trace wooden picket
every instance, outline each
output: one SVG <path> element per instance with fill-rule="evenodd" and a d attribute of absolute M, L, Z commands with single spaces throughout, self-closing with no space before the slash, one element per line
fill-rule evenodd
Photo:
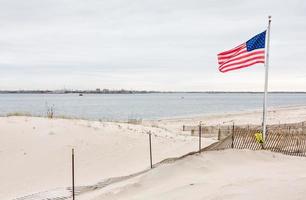
<path fill-rule="evenodd" d="M 261 144 L 256 140 L 255 133 L 262 131 L 260 130 L 245 128 L 240 128 L 236 127 L 233 132 L 224 139 L 220 141 L 207 150 L 218 150 L 232 148 L 241 149 L 245 149 L 258 150 L 263 149 L 281 153 L 289 155 L 300 156 L 306 156 L 306 135 L 303 131 L 297 129 L 293 130 L 290 128 L 277 128 L 272 130 L 268 130 L 266 137 L 266 140 L 264 145 Z"/>

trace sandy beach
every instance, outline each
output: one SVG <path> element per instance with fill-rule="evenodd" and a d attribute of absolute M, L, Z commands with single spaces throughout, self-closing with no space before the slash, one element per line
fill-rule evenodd
<path fill-rule="evenodd" d="M 85 185 L 95 183 L 105 178 L 127 175 L 149 168 L 150 164 L 149 159 L 148 132 L 151 131 L 152 135 L 153 163 L 169 157 L 178 156 L 198 149 L 197 138 L 176 135 L 163 129 L 130 124 L 107 122 L 100 122 L 80 120 L 64 119 L 53 119 L 33 117 L 5 117 L 0 119 L 1 134 L 0 135 L 0 158 L 1 162 L 0 169 L 0 199 L 11 199 L 22 196 L 59 187 L 65 187 L 70 186 L 71 180 L 71 155 L 71 148 L 75 147 L 76 155 L 76 185 Z M 203 145 L 210 145 L 214 140 L 204 139 Z"/>
<path fill-rule="evenodd" d="M 253 110 L 251 111 L 240 112 L 234 113 L 229 113 L 212 115 L 208 115 L 189 117 L 184 117 L 168 119 L 155 120 L 145 121 L 144 124 L 150 126 L 154 126 L 158 127 L 163 128 L 171 132 L 185 134 L 182 130 L 183 125 L 195 126 L 202 122 L 203 125 L 213 126 L 216 125 L 232 125 L 233 123 L 237 125 L 261 125 L 262 121 L 262 110 Z M 306 106 L 289 106 L 287 107 L 281 107 L 269 108 L 267 119 L 267 124 L 277 124 L 296 123 L 306 121 Z"/>
<path fill-rule="evenodd" d="M 71 149 L 75 147 L 76 155 L 76 186 L 84 186 L 94 184 L 106 178 L 124 176 L 144 170 L 149 169 L 148 133 L 152 132 L 153 152 L 153 162 L 155 163 L 167 158 L 179 156 L 198 149 L 198 138 L 190 136 L 190 132 L 182 132 L 182 125 L 197 125 L 200 121 L 207 125 L 215 125 L 235 122 L 235 124 L 260 124 L 262 111 L 257 110 L 247 112 L 218 115 L 145 121 L 140 125 L 112 122 L 103 122 L 72 119 L 53 119 L 34 117 L 13 116 L 0 118 L 1 133 L 0 138 L 0 199 L 9 200 L 40 192 L 71 186 Z M 252 199 L 258 199 L 261 195 L 258 187 L 268 185 L 282 192 L 278 194 L 271 193 L 271 199 L 287 199 L 285 195 L 290 195 L 290 199 L 299 199 L 303 194 L 306 175 L 303 171 L 306 165 L 306 158 L 296 158 L 268 152 L 237 151 L 211 152 L 198 156 L 192 156 L 169 165 L 158 167 L 149 172 L 131 179 L 79 196 L 79 199 L 182 199 L 188 198 L 197 199 L 250 199 L 247 194 L 259 194 Z M 275 108 L 269 111 L 268 123 L 292 123 L 306 121 L 306 106 L 294 107 Z M 208 138 L 202 138 L 203 147 L 216 142 L 216 140 Z M 298 192 L 291 196 L 294 192 L 286 186 L 293 182 Z M 236 164 L 238 160 L 244 162 Z M 230 179 L 231 175 L 237 179 Z M 266 174 L 265 169 L 269 169 Z M 267 191 L 266 186 L 263 191 Z"/>
<path fill-rule="evenodd" d="M 261 199 L 294 200 L 303 199 L 306 194 L 305 186 L 306 182 L 306 171 L 305 173 L 306 162 L 306 158 L 295 157 L 263 151 L 239 150 L 226 150 L 222 151 L 209 152 L 194 156 L 187 157 L 172 164 L 161 166 L 145 174 L 113 186 L 99 193 L 84 195 L 81 200 L 89 199 L 96 200 L 100 200 L 131 199 L 135 200 L 146 199 L 150 200 L 157 199 L 189 199 L 198 200 L 205 199 L 209 200 L 224 199 L 229 199 L 242 200 L 249 199 L 254 200 Z"/>

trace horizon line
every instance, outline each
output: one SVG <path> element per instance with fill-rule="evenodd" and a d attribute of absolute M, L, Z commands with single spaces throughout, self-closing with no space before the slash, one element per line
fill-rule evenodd
<path fill-rule="evenodd" d="M 104 93 L 264 93 L 264 91 L 243 91 L 235 90 L 237 91 L 217 90 L 196 91 L 176 91 L 148 90 L 137 90 L 129 89 L 131 90 L 125 89 L 100 89 L 96 88 L 98 89 L 85 89 L 87 90 L 81 89 L 57 89 L 53 90 L 47 89 L 26 89 L 6 90 L 0 90 L 0 93 L 99 93 L 103 94 Z M 272 90 L 274 91 L 270 91 L 267 93 L 306 93 L 306 91 L 292 91 Z"/>

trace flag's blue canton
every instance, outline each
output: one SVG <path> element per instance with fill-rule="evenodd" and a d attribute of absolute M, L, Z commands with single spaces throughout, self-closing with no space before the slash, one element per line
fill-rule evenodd
<path fill-rule="evenodd" d="M 255 36 L 246 42 L 247 51 L 251 51 L 256 49 L 265 48 L 265 41 L 266 31 L 263 32 Z"/>

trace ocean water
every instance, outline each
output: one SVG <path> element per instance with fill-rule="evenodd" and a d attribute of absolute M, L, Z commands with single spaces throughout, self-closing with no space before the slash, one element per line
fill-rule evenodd
<path fill-rule="evenodd" d="M 156 93 L 152 94 L 84 94 L 84 97 L 77 94 L 0 94 L 0 115 L 3 116 L 14 112 L 29 113 L 33 115 L 46 115 L 48 107 L 53 107 L 55 116 L 64 116 L 90 119 L 115 120 L 140 119 L 155 119 L 190 116 L 237 112 L 258 109 L 262 108 L 263 94 L 253 93 L 220 93 L 216 94 L 210 93 Z M 272 107 L 293 106 L 306 105 L 306 94 L 298 93 L 273 93 L 269 94 L 268 105 Z"/>

